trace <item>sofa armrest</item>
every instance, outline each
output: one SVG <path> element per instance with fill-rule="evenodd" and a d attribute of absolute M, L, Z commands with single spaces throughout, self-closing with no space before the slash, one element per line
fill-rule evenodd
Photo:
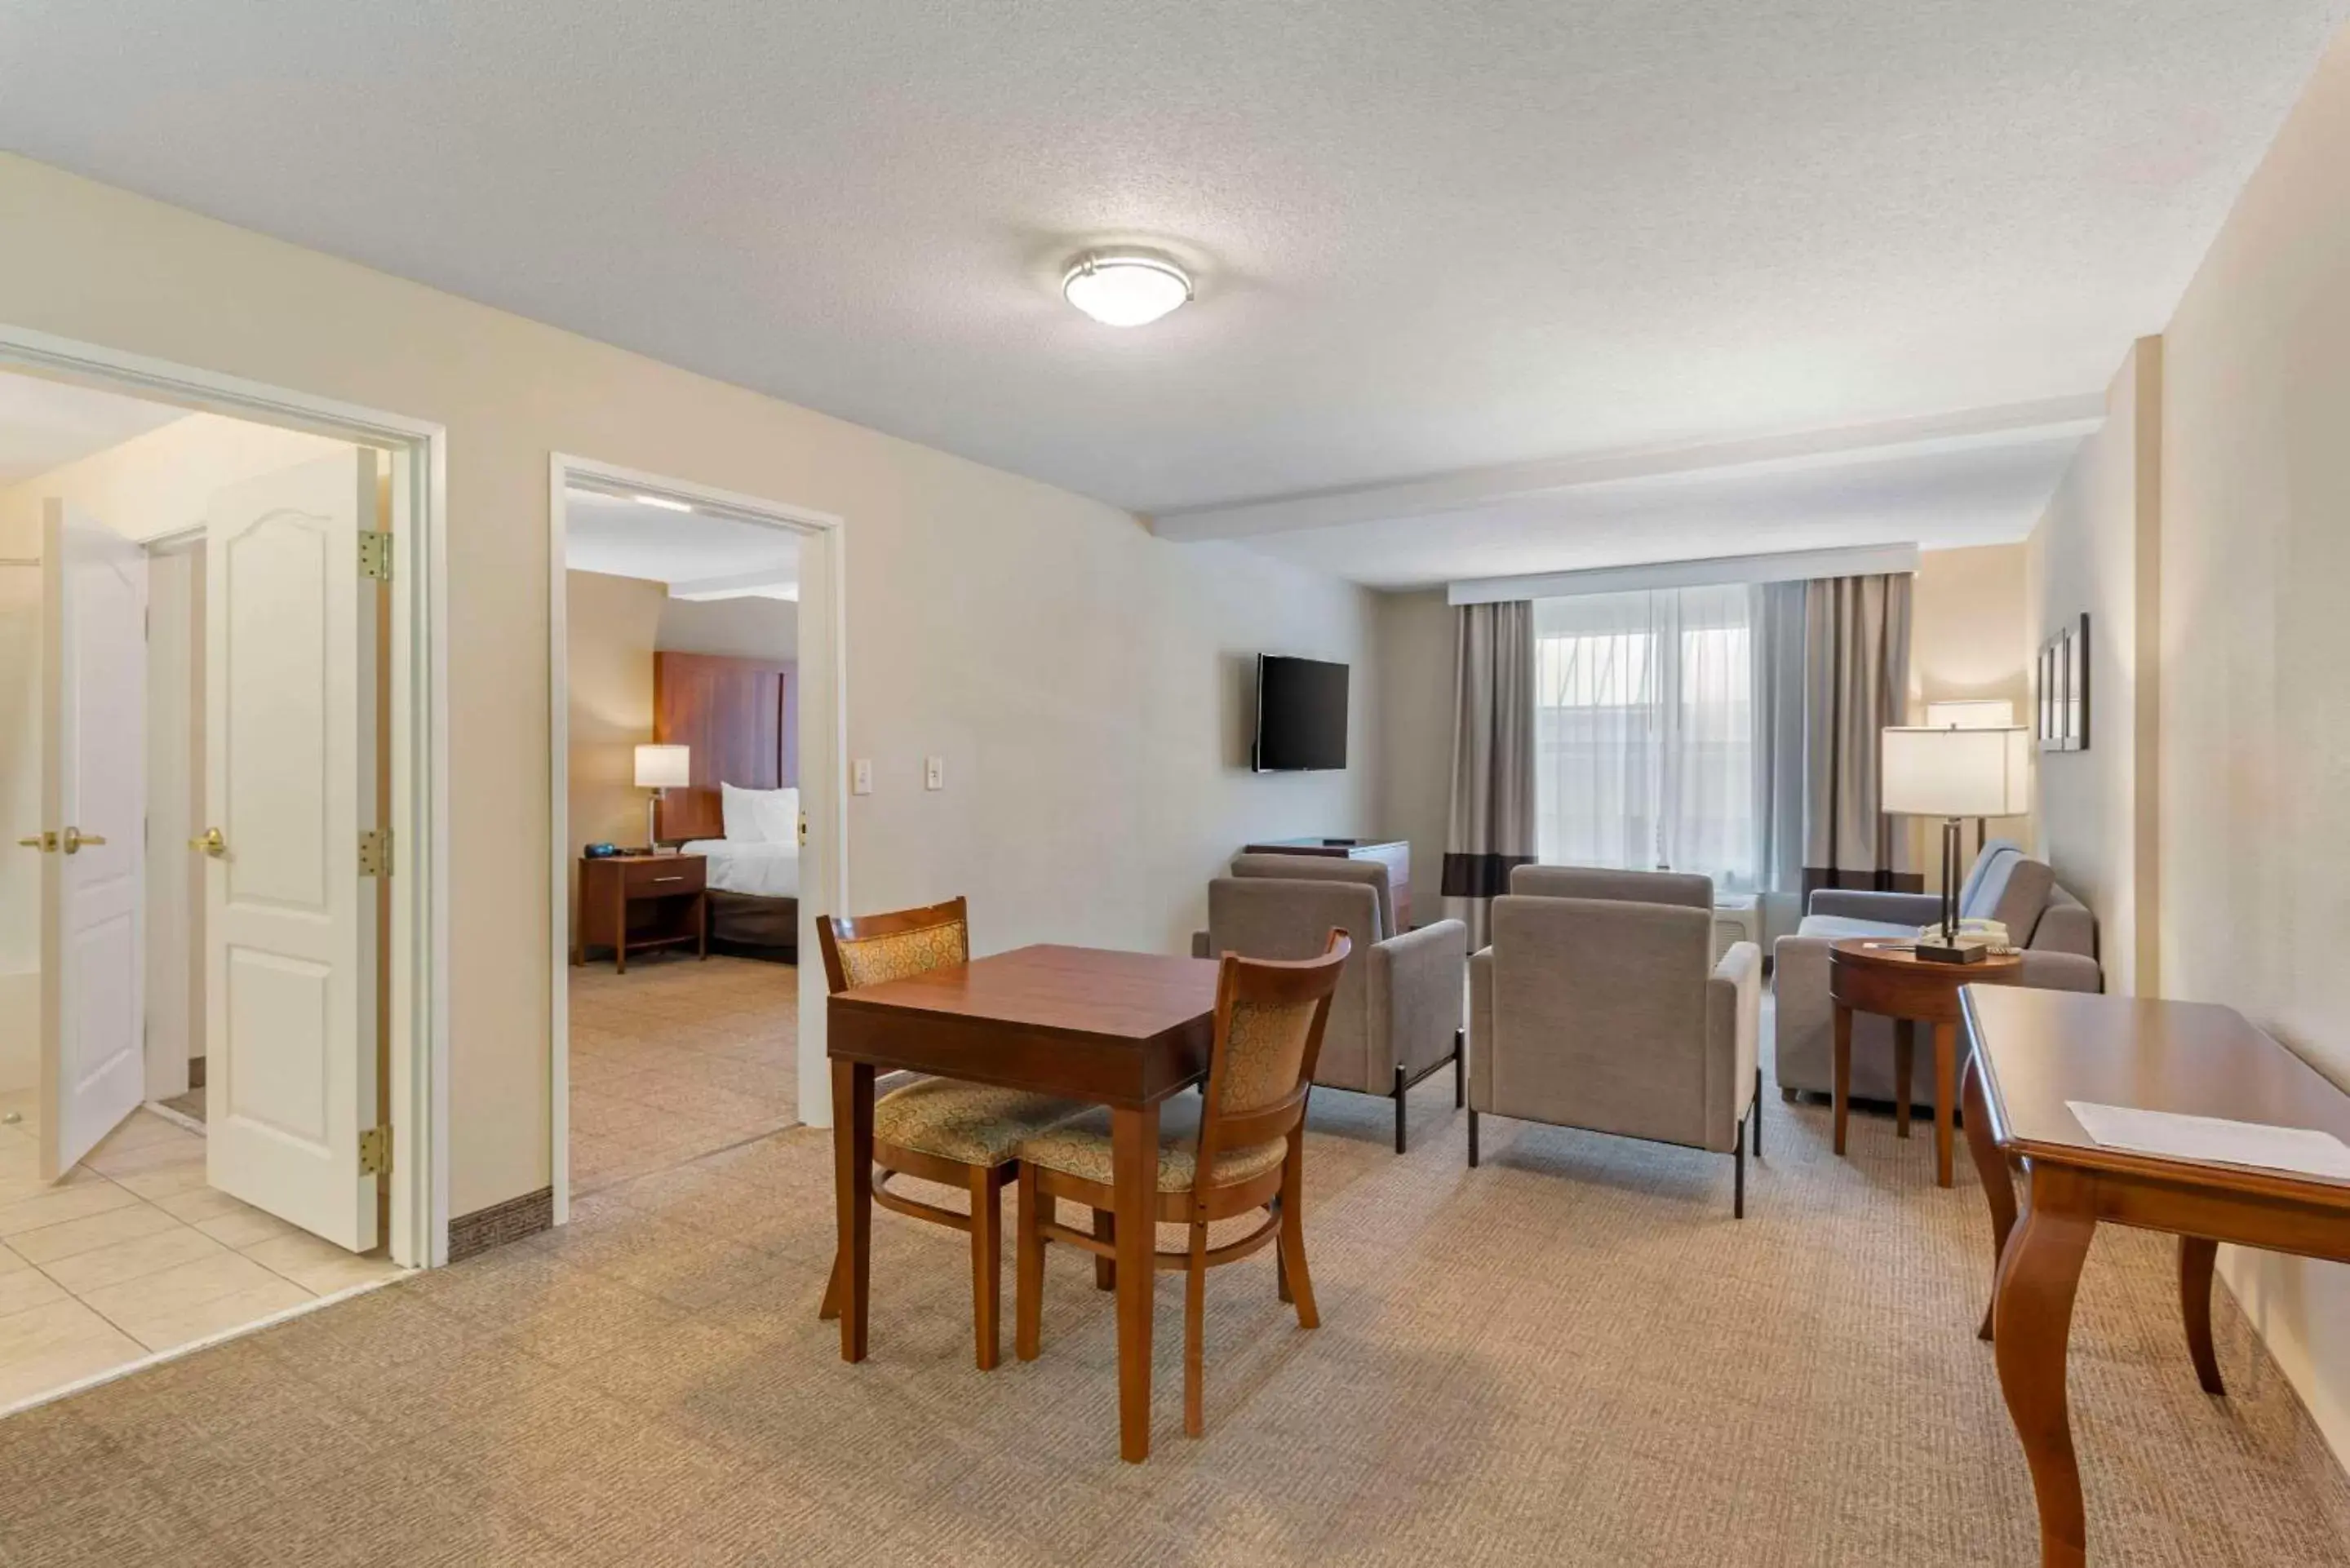
<path fill-rule="evenodd" d="M 1762 954 L 1758 944 L 1741 940 L 1731 945 L 1712 971 L 1707 983 L 1708 1077 L 1710 1087 L 1718 1070 L 1729 1073 L 1723 1106 L 1727 1130 L 1719 1147 L 1728 1150 L 1738 1135 L 1739 1121 L 1752 1100 L 1759 1051 Z"/>
<path fill-rule="evenodd" d="M 1393 1064 L 1414 1075 L 1448 1056 L 1462 1026 L 1463 982 L 1467 959 L 1467 927 L 1457 919 L 1443 919 L 1371 945 L 1368 965 L 1370 1025 L 1374 1041 L 1383 1037 L 1388 1044 Z"/>
<path fill-rule="evenodd" d="M 1940 918 L 1939 899 L 1936 895 L 1821 888 L 1813 892 L 1805 913 L 1916 927 L 1935 924 Z"/>
<path fill-rule="evenodd" d="M 2027 949 L 2022 952 L 2017 983 L 2027 988 L 2096 993 L 2103 991 L 2102 971 L 2096 961 L 2080 954 Z"/>

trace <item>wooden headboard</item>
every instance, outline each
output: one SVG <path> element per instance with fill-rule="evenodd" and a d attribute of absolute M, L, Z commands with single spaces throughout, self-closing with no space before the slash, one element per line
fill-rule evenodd
<path fill-rule="evenodd" d="M 691 787 L 669 790 L 657 805 L 656 834 L 664 842 L 723 837 L 720 784 L 766 790 L 797 784 L 795 666 L 746 658 L 659 651 L 654 654 L 654 742 L 690 746 Z"/>

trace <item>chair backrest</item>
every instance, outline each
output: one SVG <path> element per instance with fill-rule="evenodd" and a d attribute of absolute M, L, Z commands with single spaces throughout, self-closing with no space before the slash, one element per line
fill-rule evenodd
<path fill-rule="evenodd" d="M 970 951 L 965 898 L 959 897 L 940 904 L 912 909 L 854 917 L 828 916 L 816 922 L 828 990 L 833 992 L 902 978 L 934 969 L 968 961 Z"/>
<path fill-rule="evenodd" d="M 1333 996 L 1354 945 L 1343 929 L 1328 930 L 1321 955 L 1296 961 L 1265 961 L 1227 952 L 1221 961 L 1213 1036 L 1199 1137 L 1195 1192 L 1204 1194 L 1211 1187 L 1216 1149 L 1255 1146 L 1294 1134 L 1301 1123 Z"/>
<path fill-rule="evenodd" d="M 1710 877 L 1690 873 L 1627 870 L 1571 866 L 1529 865 L 1513 867 L 1509 889 L 1513 896 L 1586 899 L 1668 905 L 1711 910 L 1713 907 L 1713 884 Z"/>
<path fill-rule="evenodd" d="M 1323 880 L 1367 885 L 1375 891 L 1378 922 L 1376 929 L 1357 938 L 1358 945 L 1365 940 L 1380 940 L 1398 934 L 1389 868 L 1384 861 L 1328 856 L 1256 853 L 1236 856 L 1231 866 L 1231 876 L 1236 878 L 1263 877 L 1284 880 Z"/>
<path fill-rule="evenodd" d="M 1672 905 L 1511 895 L 1493 901 L 1492 1036 L 1485 1066 L 1497 1113 L 1672 1142 L 1700 1144 L 1711 1130 L 1706 1043 L 1713 936 L 1711 909 Z"/>
<path fill-rule="evenodd" d="M 1356 1087 L 1368 1074 L 1368 955 L 1380 929 L 1374 888 L 1359 879 L 1280 879 L 1258 877 L 1216 878 L 1209 888 L 1209 954 L 1218 957 L 1230 951 L 1247 959 L 1293 961 L 1321 957 L 1332 929 L 1344 929 L 1353 945 L 1354 957 L 1344 966 L 1332 1002 L 1325 1039 L 1324 1082 L 1337 1082 L 1331 1074 L 1346 1072 L 1345 1086 Z"/>

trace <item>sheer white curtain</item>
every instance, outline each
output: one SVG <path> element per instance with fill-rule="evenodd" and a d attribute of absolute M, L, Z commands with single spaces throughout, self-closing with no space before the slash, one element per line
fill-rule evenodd
<path fill-rule="evenodd" d="M 1729 586 L 1537 600 L 1534 605 L 1536 697 L 1536 817 L 1538 854 L 1544 862 L 1691 871 L 1710 875 L 1721 890 L 1752 890 L 1759 882 L 1751 588 Z"/>

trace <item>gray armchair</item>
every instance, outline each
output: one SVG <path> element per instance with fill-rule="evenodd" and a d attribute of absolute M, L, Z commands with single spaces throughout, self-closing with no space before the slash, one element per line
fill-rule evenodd
<path fill-rule="evenodd" d="M 1775 1075 L 1784 1096 L 1833 1092 L 1833 1007 L 1829 994 L 1829 950 L 1834 940 L 1852 937 L 1907 936 L 1939 919 L 1939 901 L 1933 895 L 1822 889 L 1814 892 L 1796 933 L 1779 938 L 1773 949 Z M 2052 869 L 2009 841 L 1992 841 L 1981 851 L 1960 892 L 1961 917 L 1998 919 L 2024 953 L 2016 983 L 2032 988 L 2086 992 L 2102 991 L 2095 922 L 2091 911 L 2054 879 Z M 1891 1101 L 1895 1096 L 1892 1024 L 1884 1018 L 1860 1012 L 1854 1018 L 1851 1095 L 1856 1099 Z M 1913 1103 L 1931 1105 L 1933 1087 L 1929 1082 L 1913 1086 Z M 1972 1043 L 1960 1032 L 1960 1068 Z"/>
<path fill-rule="evenodd" d="M 1761 953 L 1755 943 L 1738 942 L 1714 963 L 1711 881 L 1702 877 L 1529 866 L 1513 874 L 1513 894 L 1493 900 L 1493 944 L 1471 959 L 1470 1164 L 1479 1161 L 1479 1116 L 1492 1114 L 1731 1154 L 1735 1162 L 1733 1212 L 1742 1219 L 1747 1146 L 1759 1155 Z"/>
<path fill-rule="evenodd" d="M 1210 926 L 1194 950 L 1210 955 L 1231 951 L 1253 958 L 1294 959 L 1319 956 L 1333 927 L 1347 930 L 1356 944 L 1335 994 L 1313 1080 L 1317 1085 L 1388 1097 L 1395 1102 L 1395 1150 L 1406 1152 L 1406 1092 L 1450 1062 L 1454 1067 L 1456 1106 L 1465 1095 L 1461 1044 L 1467 929 L 1458 920 L 1442 920 L 1407 933 L 1390 934 L 1391 905 L 1383 904 L 1387 868 L 1380 864 L 1287 856 L 1241 856 L 1232 875 L 1209 884 Z"/>

